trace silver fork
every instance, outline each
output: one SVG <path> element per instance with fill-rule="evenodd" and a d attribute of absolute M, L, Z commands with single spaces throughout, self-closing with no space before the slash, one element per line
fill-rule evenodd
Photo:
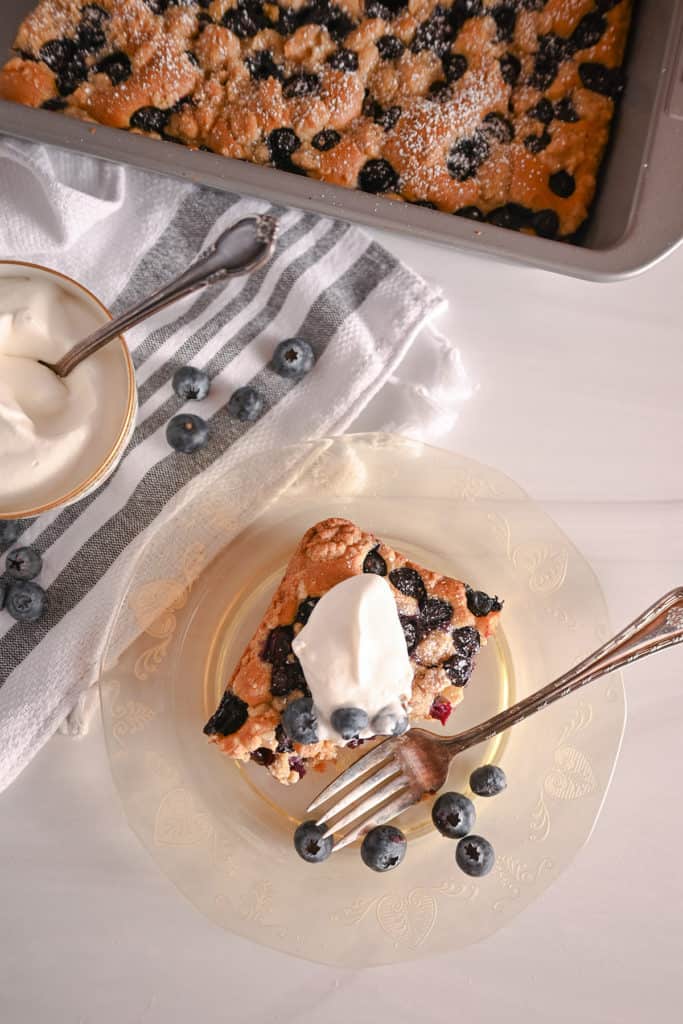
<path fill-rule="evenodd" d="M 326 836 L 345 834 L 335 842 L 334 851 L 342 849 L 376 826 L 392 820 L 427 794 L 434 793 L 445 783 L 451 761 L 457 754 L 492 737 L 590 682 L 643 657 L 683 641 L 683 586 L 665 595 L 609 641 L 563 675 L 539 690 L 480 724 L 450 738 L 440 738 L 424 730 L 412 729 L 401 737 L 387 739 L 357 761 L 321 792 L 307 809 L 321 814 L 318 822 L 327 824 Z M 346 790 L 344 794 L 322 814 L 322 806 Z"/>

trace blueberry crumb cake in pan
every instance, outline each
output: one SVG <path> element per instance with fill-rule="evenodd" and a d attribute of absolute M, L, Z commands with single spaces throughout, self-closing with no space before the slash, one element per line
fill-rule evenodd
<path fill-rule="evenodd" d="M 623 87 L 622 66 L 632 0 L 271 0 L 57 0 L 42 0 L 18 29 L 14 56 L 0 72 L 0 97 L 304 175 L 324 181 L 551 238 L 572 238 L 588 214 L 616 103 Z"/>
<path fill-rule="evenodd" d="M 236 667 L 218 707 L 203 730 L 227 755 L 244 762 L 250 758 L 264 767 L 282 784 L 296 783 L 309 770 L 336 759 L 342 745 L 358 746 L 360 739 L 329 738 L 301 743 L 292 738 L 288 710 L 297 702 L 311 705 L 310 692 L 300 662 L 291 647 L 316 611 L 317 602 L 340 584 L 344 587 L 351 578 L 370 573 L 384 578 L 394 599 L 412 672 L 412 690 L 404 709 L 411 720 L 433 718 L 444 723 L 463 696 L 463 688 L 471 676 L 475 654 L 495 629 L 502 605 L 498 598 L 415 564 L 376 537 L 343 518 L 331 518 L 316 524 L 304 534 L 261 622 Z M 383 732 L 392 732 L 391 723 Z"/>

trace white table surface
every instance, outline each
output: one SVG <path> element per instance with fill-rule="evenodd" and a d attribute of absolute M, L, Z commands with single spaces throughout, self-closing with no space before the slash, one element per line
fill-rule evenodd
<path fill-rule="evenodd" d="M 680 747 L 683 730 L 683 647 L 626 671 L 629 714 L 621 761 L 593 838 L 558 883 L 502 933 L 455 955 L 365 971 L 345 971 L 306 963 L 263 949 L 225 933 L 199 915 L 159 872 L 126 825 L 109 773 L 99 721 L 85 740 L 53 739 L 0 801 L 0 1020 L 5 1024 L 172 1024 L 199 1021 L 408 1024 L 452 1019 L 515 1024 L 670 1021 L 680 1019 L 680 966 L 683 953 L 683 888 Z M 592 563 L 604 587 L 614 626 L 621 625 L 667 589 L 683 582 L 683 379 L 682 327 L 683 249 L 642 277 L 615 285 L 597 285 L 486 262 L 384 234 L 380 238 L 413 267 L 443 287 L 451 303 L 438 325 L 459 348 L 477 389 L 442 444 L 504 470 L 545 506 Z M 364 428 L 381 428 L 392 416 L 387 394 L 380 393 L 358 423 Z M 402 372 L 420 365 L 416 349 Z"/>

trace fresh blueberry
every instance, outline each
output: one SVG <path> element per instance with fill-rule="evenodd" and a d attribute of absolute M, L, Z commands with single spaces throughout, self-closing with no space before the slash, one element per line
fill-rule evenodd
<path fill-rule="evenodd" d="M 455 792 L 447 792 L 439 795 L 432 808 L 432 819 L 435 826 L 440 833 L 447 838 L 458 839 L 468 834 L 473 828 L 476 817 L 475 807 L 471 800 L 462 794 Z"/>
<path fill-rule="evenodd" d="M 26 581 L 34 579 L 40 573 L 42 566 L 42 557 L 35 549 L 28 547 L 18 547 L 8 553 L 6 561 L 6 571 L 8 576 L 15 580 Z"/>
<path fill-rule="evenodd" d="M 375 735 L 391 735 L 396 736 L 403 735 L 409 728 L 409 720 L 407 715 L 403 712 L 399 713 L 395 707 L 389 706 L 380 710 L 373 718 L 371 722 L 371 726 L 372 730 Z"/>
<path fill-rule="evenodd" d="M 421 632 L 426 633 L 439 629 L 443 629 L 450 624 L 452 617 L 453 609 L 451 604 L 438 598 L 429 598 L 421 605 L 420 626 Z"/>
<path fill-rule="evenodd" d="M 358 737 L 359 733 L 367 728 L 369 723 L 368 715 L 363 709 L 352 707 L 336 708 L 331 715 L 331 723 L 336 732 L 345 740 L 353 739 Z"/>
<path fill-rule="evenodd" d="M 481 877 L 489 873 L 493 867 L 495 860 L 495 854 L 492 846 L 485 838 L 475 835 L 471 835 L 461 838 L 457 845 L 455 855 L 458 866 L 467 874 L 474 877 Z"/>
<path fill-rule="evenodd" d="M 484 765 L 474 770 L 470 777 L 470 787 L 475 794 L 484 797 L 489 797 L 494 796 L 503 791 L 507 785 L 506 775 L 502 768 L 495 765 Z"/>
<path fill-rule="evenodd" d="M 307 623 L 313 610 L 319 601 L 320 597 L 308 597 L 301 602 L 298 608 L 295 621 L 304 625 Z"/>
<path fill-rule="evenodd" d="M 292 741 L 304 744 L 311 744 L 318 742 L 318 733 L 317 728 L 318 724 L 316 711 L 311 697 L 302 697 L 293 701 L 286 706 L 282 714 L 282 723 L 285 731 Z"/>
<path fill-rule="evenodd" d="M 252 386 L 244 386 L 237 389 L 230 398 L 227 407 L 230 414 L 242 422 L 253 422 L 259 419 L 263 412 L 264 404 L 263 396 Z"/>
<path fill-rule="evenodd" d="M 372 159 L 365 162 L 358 175 L 358 185 L 361 190 L 374 194 L 396 191 L 399 183 L 398 175 L 390 163 L 385 159 Z"/>
<path fill-rule="evenodd" d="M 361 848 L 361 857 L 366 866 L 377 872 L 383 872 L 394 869 L 402 862 L 405 856 L 407 845 L 406 836 L 397 828 L 390 825 L 382 825 L 371 830 L 364 838 Z"/>
<path fill-rule="evenodd" d="M 202 400 L 207 397 L 210 389 L 210 378 L 204 371 L 190 366 L 185 366 L 178 369 L 173 376 L 172 383 L 173 389 L 178 396 L 185 401 L 190 400 Z"/>
<path fill-rule="evenodd" d="M 333 847 L 333 837 L 323 838 L 327 826 L 323 824 L 319 825 L 313 820 L 301 822 L 294 834 L 294 847 L 301 858 L 310 863 L 318 863 L 327 859 L 331 854 Z"/>
<path fill-rule="evenodd" d="M 477 617 L 485 616 L 494 611 L 498 611 L 502 608 L 502 604 L 497 596 L 492 598 L 482 591 L 473 590 L 468 587 L 466 591 L 467 606 L 470 612 Z"/>
<path fill-rule="evenodd" d="M 452 636 L 456 652 L 470 658 L 479 650 L 481 641 L 478 631 L 475 627 L 469 626 L 454 629 Z"/>
<path fill-rule="evenodd" d="M 283 341 L 277 346 L 271 362 L 272 369 L 279 375 L 287 379 L 300 380 L 312 369 L 315 361 L 315 354 L 310 344 L 302 338 L 294 337 Z"/>
<path fill-rule="evenodd" d="M 47 603 L 47 594 L 38 584 L 28 581 L 22 581 L 10 584 L 5 600 L 5 606 L 10 615 L 19 622 L 36 622 L 44 613 Z"/>
<path fill-rule="evenodd" d="M 379 554 L 379 545 L 377 545 L 368 552 L 363 562 L 363 573 L 370 573 L 382 576 L 387 576 L 387 567 L 386 562 L 383 557 Z"/>
<path fill-rule="evenodd" d="M 16 540 L 19 535 L 21 523 L 17 520 L 6 519 L 0 521 L 0 551 L 11 545 Z"/>
<path fill-rule="evenodd" d="M 204 727 L 203 732 L 207 735 L 220 735 L 225 736 L 230 735 L 237 731 L 248 719 L 248 704 L 231 691 L 227 690 L 223 695 L 219 707 Z"/>
<path fill-rule="evenodd" d="M 392 584 L 398 591 L 407 596 L 415 598 L 421 606 L 426 601 L 426 593 L 423 581 L 421 577 L 417 571 L 407 566 L 392 570 L 389 575 L 389 579 Z"/>
<path fill-rule="evenodd" d="M 180 453 L 188 454 L 204 447 L 209 441 L 209 429 L 207 424 L 202 418 L 195 415 L 185 413 L 177 415 L 171 419 L 166 428 L 166 437 L 170 446 Z"/>

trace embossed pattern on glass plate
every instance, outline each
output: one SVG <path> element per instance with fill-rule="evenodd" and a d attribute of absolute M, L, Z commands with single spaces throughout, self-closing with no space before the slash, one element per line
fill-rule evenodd
<path fill-rule="evenodd" d="M 470 767 L 493 755 L 508 774 L 508 790 L 494 801 L 477 800 L 477 830 L 492 840 L 498 857 L 493 873 L 484 879 L 469 880 L 454 865 L 454 846 L 427 826 L 429 806 L 411 810 L 409 852 L 400 870 L 382 877 L 366 870 L 354 848 L 315 868 L 301 862 L 291 848 L 291 830 L 309 796 L 332 777 L 329 773 L 285 790 L 255 766 L 237 767 L 206 742 L 200 730 L 225 677 L 263 609 L 280 570 L 302 530 L 327 514 L 347 516 L 445 571 L 505 598 L 502 634 L 482 658 L 455 717 L 460 729 L 544 684 L 594 648 L 609 632 L 604 602 L 593 572 L 559 529 L 515 484 L 499 473 L 465 458 L 389 435 L 357 435 L 254 456 L 212 480 L 153 535 L 138 557 L 110 631 L 101 682 L 103 715 L 112 771 L 130 823 L 161 869 L 203 913 L 234 933 L 305 958 L 345 966 L 394 962 L 459 948 L 489 935 L 517 915 L 556 878 L 591 834 L 615 765 L 626 713 L 621 678 L 608 677 L 513 728 L 496 751 L 482 747 L 453 765 L 449 785 L 466 790 Z"/>

